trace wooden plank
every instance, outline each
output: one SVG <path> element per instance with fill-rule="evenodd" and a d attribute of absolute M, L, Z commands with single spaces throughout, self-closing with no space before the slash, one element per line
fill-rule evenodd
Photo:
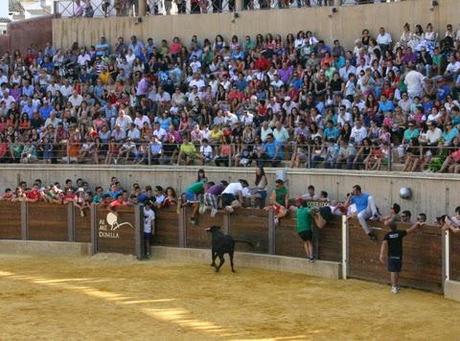
<path fill-rule="evenodd" d="M 84 216 L 81 216 L 81 212 L 79 208 L 74 207 L 75 230 L 75 242 L 91 242 L 91 217 L 90 210 L 84 210 Z"/>
<path fill-rule="evenodd" d="M 176 207 L 172 207 L 168 208 L 158 210 L 158 211 L 155 223 L 155 232 L 153 238 L 153 244 L 158 245 L 179 247 L 179 217 L 176 211 Z"/>
<path fill-rule="evenodd" d="M 237 243 L 235 247 L 236 251 L 260 253 L 268 253 L 269 243 L 268 212 L 264 210 L 248 208 L 242 208 L 237 210 L 229 216 L 229 234 L 235 239 L 249 241 L 254 245 L 252 246 L 245 243 Z"/>
<path fill-rule="evenodd" d="M 186 239 L 186 247 L 193 248 L 211 248 L 211 237 L 210 233 L 206 232 L 204 229 L 212 225 L 217 225 L 222 228 L 224 225 L 224 212 L 220 211 L 215 217 L 211 217 L 208 212 L 199 216 L 197 223 L 193 225 L 190 220 L 191 214 L 191 208 L 187 207 L 185 210 L 185 217 Z"/>
<path fill-rule="evenodd" d="M 450 278 L 453 280 L 460 281 L 460 234 L 458 233 L 450 233 L 450 266 L 451 274 Z"/>
<path fill-rule="evenodd" d="M 117 224 L 111 225 L 107 219 L 109 213 L 106 209 L 100 208 L 96 208 L 96 228 L 98 229 L 97 252 L 112 252 L 116 253 L 136 255 L 135 218 L 135 212 L 133 207 L 129 207 L 127 208 L 119 208 L 117 211 Z"/>
<path fill-rule="evenodd" d="M 28 203 L 28 234 L 30 240 L 55 241 L 68 241 L 68 210 L 66 205 L 62 205 L 39 202 L 34 203 Z"/>
<path fill-rule="evenodd" d="M 0 201 L 0 239 L 21 239 L 21 202 L 16 202 Z"/>
<path fill-rule="evenodd" d="M 295 230 L 296 222 L 292 214 L 291 216 L 280 220 L 280 224 L 276 228 L 275 241 L 276 254 L 295 257 L 306 257 L 302 241 Z M 324 227 L 321 229 L 317 229 L 319 234 L 318 250 L 319 254 L 319 259 L 331 261 L 341 261 L 341 222 L 339 217 L 335 218 Z"/>
<path fill-rule="evenodd" d="M 439 227 L 433 226 L 427 226 L 411 235 L 404 238 L 403 268 L 401 275 L 401 285 L 438 292 L 442 292 L 442 248 L 441 235 Z M 379 262 L 379 256 L 382 238 L 390 230 L 381 223 L 371 223 L 372 226 L 382 228 L 382 230 L 376 230 L 379 242 L 371 242 L 356 220 L 352 219 L 349 224 L 350 228 L 350 277 L 385 283 L 389 283 L 389 275 L 386 266 Z M 402 229 L 406 229 L 410 226 L 401 224 L 398 228 Z"/>

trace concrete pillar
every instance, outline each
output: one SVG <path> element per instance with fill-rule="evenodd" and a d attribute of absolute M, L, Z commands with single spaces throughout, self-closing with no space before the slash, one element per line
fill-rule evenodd
<path fill-rule="evenodd" d="M 138 0 L 138 11 L 137 16 L 141 17 L 146 15 L 146 4 L 147 0 Z"/>

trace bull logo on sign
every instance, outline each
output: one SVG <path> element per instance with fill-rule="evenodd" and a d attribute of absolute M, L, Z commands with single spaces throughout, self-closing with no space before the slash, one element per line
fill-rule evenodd
<path fill-rule="evenodd" d="M 106 217 L 106 220 L 108 224 L 110 227 L 111 231 L 115 231 L 124 226 L 128 226 L 133 229 L 135 229 L 133 225 L 132 224 L 128 222 L 118 223 L 118 216 L 116 213 L 110 212 L 109 212 Z"/>

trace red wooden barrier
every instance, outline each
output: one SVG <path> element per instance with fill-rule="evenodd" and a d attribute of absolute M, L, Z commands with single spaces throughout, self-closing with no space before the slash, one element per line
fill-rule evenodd
<path fill-rule="evenodd" d="M 0 239 L 21 239 L 21 202 L 14 202 L 2 201 L 0 207 Z"/>
<path fill-rule="evenodd" d="M 28 211 L 28 234 L 30 240 L 61 241 L 68 241 L 68 209 L 67 205 L 59 205 L 42 202 L 27 203 Z"/>
<path fill-rule="evenodd" d="M 296 257 L 305 257 L 305 253 L 302 241 L 295 230 L 296 224 L 295 218 L 292 214 L 288 217 L 280 220 L 280 224 L 275 228 L 275 254 L 280 255 Z M 315 229 L 314 233 L 319 235 L 318 248 L 318 258 L 322 260 L 335 261 L 340 262 L 342 249 L 341 242 L 341 217 L 335 218 L 324 227 L 321 229 Z"/>
<path fill-rule="evenodd" d="M 153 244 L 158 245 L 179 247 L 179 216 L 176 211 L 176 207 L 170 207 L 172 208 L 162 209 L 157 211 L 157 215 L 155 223 L 155 232 L 153 238 Z"/>
<path fill-rule="evenodd" d="M 450 233 L 450 279 L 453 280 L 460 281 L 460 233 Z"/>
<path fill-rule="evenodd" d="M 229 234 L 236 239 L 249 241 L 254 244 L 251 246 L 245 243 L 237 243 L 235 247 L 236 251 L 263 253 L 269 253 L 268 212 L 264 210 L 248 208 L 235 209 L 235 213 L 229 215 Z"/>

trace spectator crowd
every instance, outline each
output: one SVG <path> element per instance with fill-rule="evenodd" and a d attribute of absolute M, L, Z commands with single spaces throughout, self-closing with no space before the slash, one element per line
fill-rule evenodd
<path fill-rule="evenodd" d="M 0 162 L 66 162 L 161 164 L 214 164 L 218 166 L 287 165 L 294 167 L 317 167 L 379 170 L 398 163 L 404 171 L 460 172 L 460 103 L 460 33 L 450 25 L 439 36 L 430 24 L 413 28 L 405 24 L 400 39 L 393 37 L 382 27 L 375 36 L 365 29 L 352 47 L 343 47 L 337 39 L 330 45 L 310 31 L 302 31 L 282 37 L 277 34 L 224 38 L 219 34 L 212 41 L 194 36 L 187 42 L 175 37 L 170 41 L 155 41 L 150 37 L 145 43 L 133 35 L 127 42 L 122 36 L 113 45 L 103 37 L 93 46 L 80 46 L 76 43 L 69 49 L 56 49 L 50 43 L 42 50 L 30 48 L 23 54 L 19 51 L 4 54 L 0 61 Z"/>

